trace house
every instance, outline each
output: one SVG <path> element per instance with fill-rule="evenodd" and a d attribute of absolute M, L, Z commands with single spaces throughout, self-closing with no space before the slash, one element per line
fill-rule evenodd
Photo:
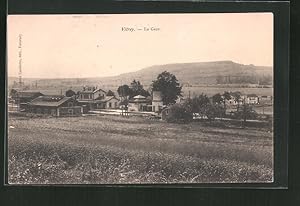
<path fill-rule="evenodd" d="M 83 108 L 82 106 L 78 106 L 78 102 L 72 97 L 59 96 L 47 95 L 43 95 L 45 96 L 40 96 L 32 100 L 31 102 L 27 103 L 26 112 L 40 114 L 50 115 L 58 117 L 65 116 L 81 116 L 83 112 Z"/>
<path fill-rule="evenodd" d="M 164 105 L 163 106 L 162 95 L 160 91 L 153 91 L 152 94 L 152 111 L 155 112 L 160 112 L 162 109 Z"/>
<path fill-rule="evenodd" d="M 83 87 L 83 90 L 78 92 L 78 101 L 79 105 L 81 105 L 87 107 L 88 110 L 99 109 L 103 109 L 110 108 L 114 109 L 118 108 L 120 100 L 114 96 L 107 96 L 107 92 L 103 90 L 96 87 Z"/>
<path fill-rule="evenodd" d="M 248 96 L 247 94 L 246 102 L 244 103 L 249 104 L 259 104 L 259 97 L 255 94 L 249 94 Z"/>
<path fill-rule="evenodd" d="M 270 96 L 264 95 L 266 96 L 260 96 L 259 99 L 259 103 L 262 104 L 272 104 L 273 102 L 273 98 L 274 97 Z"/>
<path fill-rule="evenodd" d="M 244 101 L 244 99 L 248 98 L 247 97 L 243 95 L 240 95 L 238 100 L 237 98 L 236 100 L 236 97 L 232 95 L 230 95 L 230 99 L 226 99 L 225 101 L 226 105 L 233 106 L 242 105 Z"/>
<path fill-rule="evenodd" d="M 120 106 L 119 105 L 120 100 L 114 96 L 107 96 L 103 99 L 97 99 L 95 100 L 96 108 L 99 109 L 116 109 Z"/>
<path fill-rule="evenodd" d="M 134 96 L 131 100 L 130 98 L 128 105 L 128 110 L 131 111 L 150 111 L 152 110 L 151 99 L 147 98 L 146 97 L 141 95 L 136 95 L 138 96 Z"/>
<path fill-rule="evenodd" d="M 226 105 L 238 105 L 238 101 L 236 101 L 236 99 L 232 96 L 230 96 L 230 99 L 226 99 L 225 101 Z M 243 101 L 240 101 L 240 105 L 241 103 Z"/>
<path fill-rule="evenodd" d="M 106 92 L 104 90 L 100 89 L 99 89 L 96 87 L 83 87 L 83 90 L 79 92 L 78 96 L 78 100 L 81 101 L 93 101 L 97 99 L 104 99 L 106 95 Z"/>
<path fill-rule="evenodd" d="M 164 105 L 163 106 L 162 96 L 160 91 L 153 91 L 151 96 L 146 97 L 141 95 L 137 95 L 130 99 L 128 103 L 128 110 L 131 111 L 140 111 L 157 112 L 157 113 L 161 112 L 162 109 Z"/>

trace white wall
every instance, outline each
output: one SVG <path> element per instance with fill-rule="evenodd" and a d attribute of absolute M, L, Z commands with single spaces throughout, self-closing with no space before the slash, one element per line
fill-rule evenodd
<path fill-rule="evenodd" d="M 112 108 L 114 109 L 119 107 L 119 101 L 118 100 L 113 98 L 114 99 L 112 99 L 107 102 L 106 103 L 106 107 L 107 109 Z M 111 107 L 109 107 L 109 103 L 111 103 Z"/>
<path fill-rule="evenodd" d="M 152 103 L 152 111 L 154 112 L 158 112 L 159 111 L 159 107 L 162 107 L 163 106 L 163 102 L 161 101 L 156 101 L 158 102 L 154 101 Z"/>

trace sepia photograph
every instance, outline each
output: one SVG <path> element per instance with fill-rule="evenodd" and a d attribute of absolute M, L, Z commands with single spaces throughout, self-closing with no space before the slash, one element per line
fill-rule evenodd
<path fill-rule="evenodd" d="M 274 183 L 274 146 L 273 105 L 274 99 L 273 82 L 273 14 L 269 12 L 243 13 L 104 14 L 32 15 L 7 15 L 7 22 L 7 138 L 7 180 L 10 185 L 61 184 L 165 184 L 240 183 Z"/>

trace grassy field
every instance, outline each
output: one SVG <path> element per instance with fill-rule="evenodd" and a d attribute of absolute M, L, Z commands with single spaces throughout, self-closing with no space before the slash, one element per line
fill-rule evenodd
<path fill-rule="evenodd" d="M 137 117 L 126 118 L 117 116 L 88 116 L 75 118 L 44 118 L 10 117 L 8 122 L 9 132 L 8 142 L 9 146 L 8 154 L 9 184 L 36 184 L 45 183 L 56 184 L 121 183 L 175 183 L 238 182 L 271 182 L 273 175 L 273 133 L 266 128 L 247 128 L 243 129 L 228 125 L 221 122 L 210 125 L 204 122 L 195 122 L 188 124 L 174 124 Z"/>

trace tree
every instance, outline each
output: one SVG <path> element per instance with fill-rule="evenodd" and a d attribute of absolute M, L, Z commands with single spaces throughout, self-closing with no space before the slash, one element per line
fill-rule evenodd
<path fill-rule="evenodd" d="M 118 87 L 117 91 L 119 95 L 119 96 L 124 97 L 130 96 L 131 94 L 131 90 L 128 85 L 123 85 Z"/>
<path fill-rule="evenodd" d="M 202 93 L 203 94 L 199 95 L 198 99 L 199 105 L 199 115 L 203 118 L 205 115 L 206 117 L 207 110 L 209 105 L 211 104 L 208 97 Z"/>
<path fill-rule="evenodd" d="M 241 94 L 242 96 L 241 92 L 237 91 L 236 92 L 232 92 L 231 95 L 237 103 L 237 111 L 239 111 L 239 107 L 241 98 Z"/>
<path fill-rule="evenodd" d="M 175 105 L 170 106 L 169 111 L 169 113 L 166 120 L 168 121 L 166 122 L 181 123 L 187 123 L 192 121 L 193 117 L 193 115 L 189 107 L 188 109 L 187 105 L 177 104 L 173 104 Z"/>
<path fill-rule="evenodd" d="M 208 104 L 207 107 L 207 109 L 205 113 L 209 121 L 216 119 L 214 118 L 218 117 L 222 117 L 222 116 L 224 112 L 224 108 L 219 104 Z"/>
<path fill-rule="evenodd" d="M 109 89 L 106 95 L 109 96 L 115 96 L 114 92 L 113 92 L 110 90 Z"/>
<path fill-rule="evenodd" d="M 243 122 L 242 123 L 244 128 L 246 124 L 246 120 L 249 119 L 255 119 L 257 118 L 257 114 L 255 110 L 254 111 L 253 107 L 245 103 L 245 99 L 243 102 L 242 108 L 237 112 L 236 111 L 236 116 L 241 119 L 243 119 Z"/>
<path fill-rule="evenodd" d="M 226 100 L 230 100 L 231 98 L 231 94 L 229 92 L 225 91 L 222 96 L 224 107 L 226 110 Z"/>
<path fill-rule="evenodd" d="M 177 98 L 180 96 L 181 96 L 181 92 L 182 88 L 179 83 L 175 75 L 172 74 L 166 71 L 165 71 L 158 75 L 157 79 L 152 82 L 152 91 L 160 91 L 162 95 L 163 104 L 168 105 L 175 103 Z"/>
<path fill-rule="evenodd" d="M 193 114 L 198 113 L 202 118 L 206 115 L 206 111 L 208 106 L 210 103 L 209 98 L 205 95 L 203 93 L 197 97 L 191 98 L 193 99 L 188 99 L 186 103 L 185 103 L 190 110 Z"/>
<path fill-rule="evenodd" d="M 129 104 L 128 98 L 131 94 L 131 90 L 128 85 L 121 85 L 123 86 L 119 86 L 117 90 L 118 93 L 121 98 L 121 111 L 122 109 L 121 115 L 124 116 L 124 115 L 128 117 L 128 102 Z"/>
<path fill-rule="evenodd" d="M 134 92 L 135 92 L 139 91 L 143 89 L 143 87 L 139 81 L 136 81 L 135 79 L 131 82 L 130 87 L 130 89 Z"/>
<path fill-rule="evenodd" d="M 213 94 L 212 99 L 213 103 L 217 104 L 221 104 L 223 101 L 222 95 L 219 93 L 218 93 L 214 95 Z"/>
<path fill-rule="evenodd" d="M 223 108 L 224 108 L 223 112 L 223 116 L 225 116 L 226 112 L 226 100 L 227 100 L 231 99 L 231 95 L 230 93 L 226 91 L 226 93 L 225 91 L 222 95 L 219 93 L 215 94 L 212 98 L 213 103 L 221 105 L 219 104 L 223 104 Z"/>
<path fill-rule="evenodd" d="M 131 98 L 137 95 L 141 95 L 146 97 L 150 96 L 150 93 L 144 89 L 142 84 L 138 81 L 134 80 L 133 81 L 130 85 L 131 92 L 130 97 Z"/>
<path fill-rule="evenodd" d="M 12 89 L 11 88 L 10 95 L 10 96 L 15 97 L 18 92 L 16 91 L 18 90 Z"/>
<path fill-rule="evenodd" d="M 230 100 L 231 98 L 231 94 L 229 92 L 225 91 L 222 96 L 223 105 L 224 109 L 223 114 L 224 118 L 226 115 L 226 100 Z"/>
<path fill-rule="evenodd" d="M 70 89 L 71 90 L 67 90 L 65 94 L 67 98 L 68 97 L 71 97 L 77 94 L 72 90 Z"/>

